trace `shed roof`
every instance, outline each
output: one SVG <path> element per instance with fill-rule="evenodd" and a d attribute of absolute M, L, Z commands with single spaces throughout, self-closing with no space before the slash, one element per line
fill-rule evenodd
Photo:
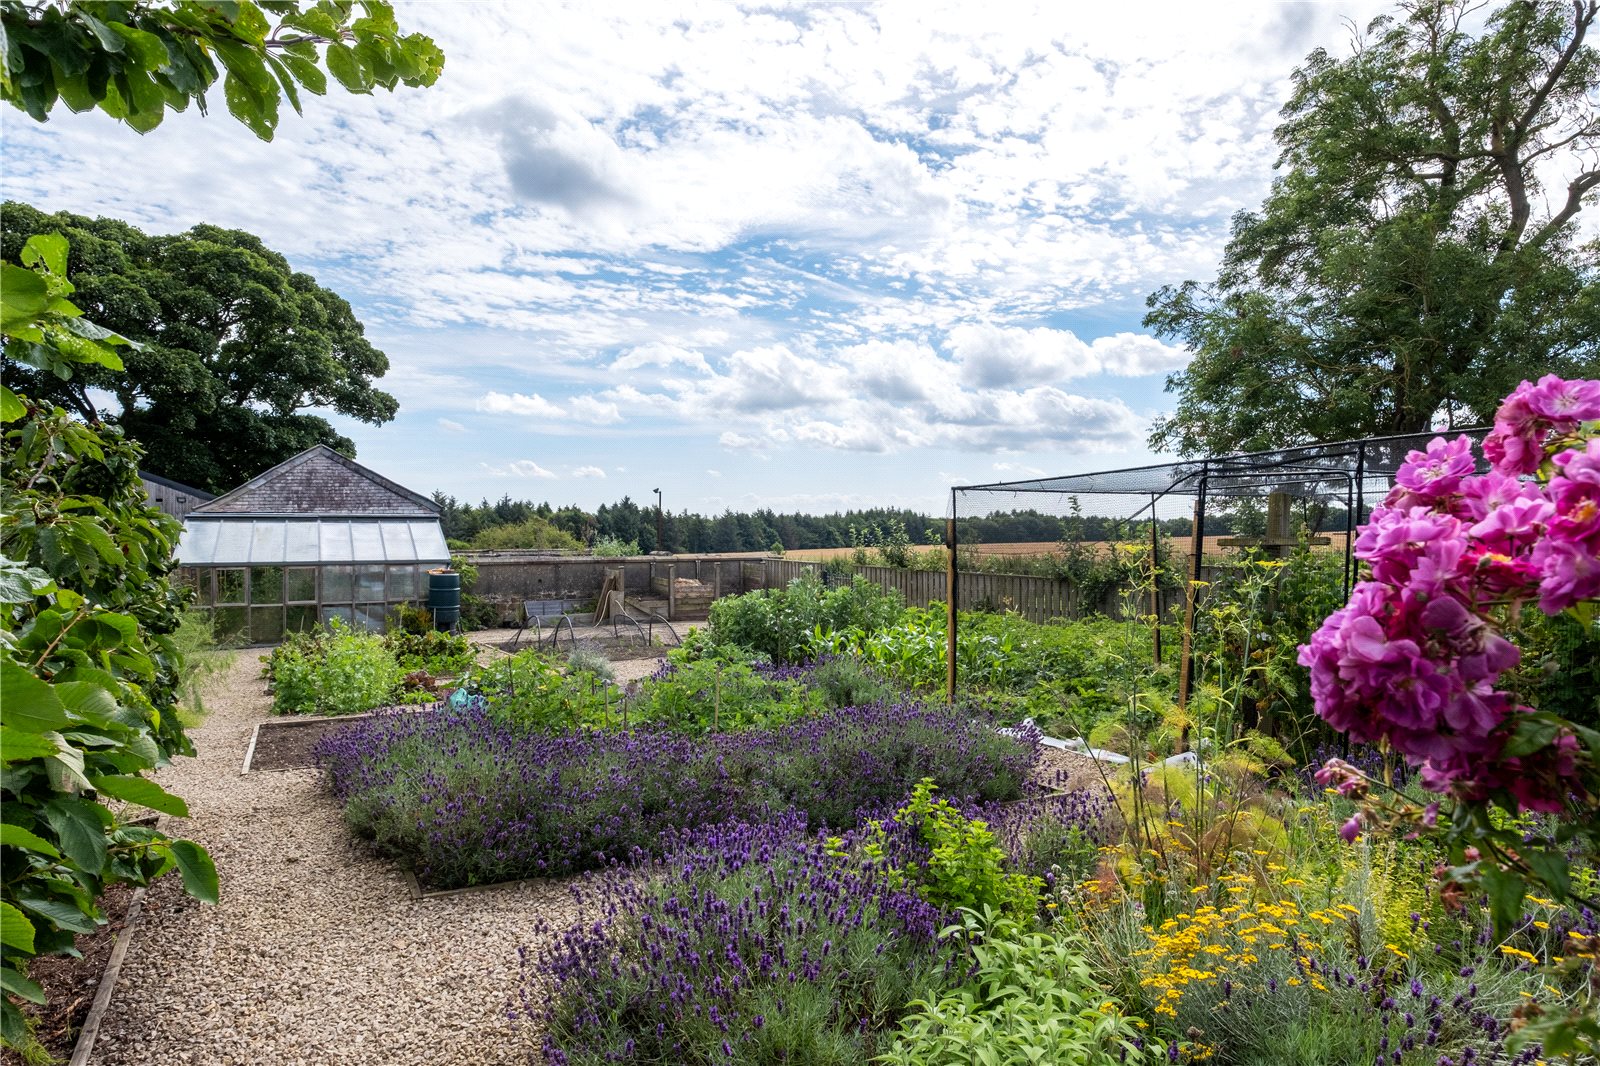
<path fill-rule="evenodd" d="M 284 461 L 227 493 L 192 510 L 188 517 L 301 516 L 351 517 L 408 516 L 435 518 L 441 510 L 433 501 L 390 480 L 324 445 L 319 444 Z"/>
<path fill-rule="evenodd" d="M 250 517 L 234 515 L 203 516 L 191 511 L 176 550 L 180 566 L 207 566 L 448 563 L 449 552 L 437 518 L 314 518 Z"/>

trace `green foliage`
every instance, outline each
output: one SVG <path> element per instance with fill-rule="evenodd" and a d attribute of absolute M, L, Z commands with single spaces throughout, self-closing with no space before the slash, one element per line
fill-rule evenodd
<path fill-rule="evenodd" d="M 591 644 L 585 643 L 573 649 L 566 657 L 569 669 L 576 672 L 589 674 L 603 681 L 613 681 L 615 673 L 612 663 L 599 649 Z"/>
<path fill-rule="evenodd" d="M 139 452 L 127 442 L 6 391 L 3 463 L 4 518 L 0 530 L 0 736 L 0 916 L 5 920 L 0 970 L 7 991 L 39 1004 L 44 994 L 25 975 L 30 958 L 73 950 L 73 937 L 105 923 L 96 901 L 108 882 L 145 884 L 176 867 L 193 895 L 215 902 L 218 890 L 215 872 L 202 848 L 130 821 L 138 812 L 115 814 L 91 792 L 160 812 L 186 816 L 184 802 L 141 775 L 177 754 L 193 754 L 177 712 L 183 666 L 173 636 L 184 617 L 184 595 L 169 579 L 178 524 L 147 504 L 138 474 Z M 0 1040 L 15 1047 L 30 1039 L 22 1014 L 9 996 L 0 1001 Z M 26 319 L 8 318 L 7 331 L 29 328 Z"/>
<path fill-rule="evenodd" d="M 292 634 L 267 657 L 267 671 L 273 693 L 273 712 L 291 714 L 309 713 L 339 715 L 362 713 L 392 702 L 405 673 L 382 636 L 352 630 L 336 618 L 308 633 Z"/>
<path fill-rule="evenodd" d="M 892 516 L 883 519 L 881 523 L 868 523 L 860 527 L 852 525 L 849 530 L 852 552 L 852 561 L 859 565 L 881 565 L 905 569 L 912 568 L 914 557 L 918 554 L 912 547 L 911 539 L 902 520 Z"/>
<path fill-rule="evenodd" d="M 103 417 L 95 405 L 96 390 L 114 395 L 120 428 L 145 448 L 149 467 L 197 487 L 220 493 L 318 442 L 353 456 L 355 445 L 312 409 L 331 409 L 366 423 L 381 424 L 395 417 L 396 400 L 373 385 L 388 369 L 388 358 L 370 343 L 349 304 L 248 233 L 201 224 L 177 236 L 150 236 L 121 221 L 41 212 L 23 203 L 0 204 L 0 255 L 15 265 L 29 239 L 71 239 L 70 252 L 59 255 L 62 284 L 68 275 L 86 315 L 136 343 L 121 349 L 120 361 L 85 364 L 68 380 L 49 372 L 26 345 L 6 346 L 4 369 L 13 386 L 95 421 Z M 7 265 L 6 283 L 20 267 Z"/>
<path fill-rule="evenodd" d="M 792 580 L 787 588 L 761 591 L 713 601 L 709 618 L 711 640 L 718 646 L 733 646 L 763 655 L 778 663 L 799 663 L 813 656 L 813 633 L 828 633 L 853 628 L 865 633 L 875 632 L 898 621 L 905 609 L 901 596 L 859 576 L 845 586 L 828 589 L 812 576 Z"/>
<path fill-rule="evenodd" d="M 1580 213 L 1600 181 L 1592 156 L 1600 137 L 1593 119 L 1592 90 L 1600 71 L 1600 52 L 1583 39 L 1598 15 L 1593 5 L 1552 2 L 1506 3 L 1480 21 L 1470 0 L 1407 0 L 1396 15 L 1377 18 L 1345 58 L 1317 49 L 1293 74 L 1294 90 L 1277 131 L 1280 174 L 1261 209 L 1237 214 L 1217 282 L 1165 287 L 1150 297 L 1144 325 L 1196 354 L 1167 384 L 1179 396 L 1174 416 L 1155 425 L 1151 446 L 1198 455 L 1429 429 L 1436 414 L 1447 412 L 1457 425 L 1486 423 L 1501 399 L 1524 377 L 1595 377 L 1600 301 L 1593 245 L 1583 246 Z M 1558 175 L 1566 187 L 1543 189 L 1545 175 Z"/>
<path fill-rule="evenodd" d="M 179 674 L 177 698 L 178 710 L 185 728 L 192 728 L 204 719 L 205 713 L 203 692 L 208 682 L 226 667 L 228 658 L 216 634 L 211 613 L 193 608 L 184 611 L 179 627 L 171 636 L 178 661 L 184 664 Z"/>
<path fill-rule="evenodd" d="M 971 909 L 1003 915 L 1017 921 L 1029 921 L 1035 915 L 1044 883 L 1041 878 L 1005 870 L 1005 855 L 985 821 L 968 818 L 945 798 L 934 800 L 935 782 L 925 777 L 915 786 L 907 803 L 894 814 L 893 821 L 917 834 L 925 848 L 915 850 L 915 858 L 899 869 L 899 875 L 909 880 L 923 898 L 944 909 Z M 878 859 L 886 856 L 883 825 L 874 821 L 871 826 L 878 838 L 867 843 L 868 852 Z"/>
<path fill-rule="evenodd" d="M 388 631 L 382 638 L 383 647 L 394 659 L 401 672 L 407 674 L 417 671 L 424 671 L 431 675 L 455 676 L 465 673 L 476 663 L 476 653 L 474 647 L 464 636 L 431 629 L 419 633 L 398 629 Z"/>
<path fill-rule="evenodd" d="M 470 686 L 485 698 L 490 709 L 497 717 L 521 726 L 558 730 L 586 727 L 600 728 L 621 723 L 621 702 L 612 702 L 602 677 L 585 669 L 581 660 L 568 670 L 558 661 L 535 649 L 527 649 L 483 668 L 473 675 Z"/>
<path fill-rule="evenodd" d="M 1161 1049 L 1156 1043 L 1135 1042 L 1138 1032 L 1096 981 L 1077 938 L 1065 932 L 1033 932 L 1009 919 L 965 911 L 961 923 L 945 932 L 969 940 L 975 966 L 966 983 L 934 1000 L 914 1000 L 891 1050 L 874 1061 L 895 1066 L 1005 1066 L 1027 1063 L 1091 1066 L 1154 1062 Z"/>
<path fill-rule="evenodd" d="M 6 0 L 0 4 L 0 22 L 8 42 L 0 96 L 43 123 L 59 98 L 75 113 L 97 108 L 143 134 L 159 125 L 169 109 L 182 112 L 193 99 L 206 112 L 206 93 L 221 76 L 227 110 L 264 140 L 272 140 L 283 99 L 300 114 L 300 90 L 323 96 L 329 73 L 351 93 L 370 93 L 374 87 L 433 85 L 443 68 L 444 56 L 430 39 L 420 34 L 401 35 L 388 2 L 363 2 L 364 16 L 355 17 L 355 5 L 347 0 L 326 0 L 307 6 L 293 0 L 245 0 L 224 4 L 182 0 L 162 5 L 128 2 L 72 2 L 46 6 Z"/>
<path fill-rule="evenodd" d="M 648 681 L 628 700 L 629 723 L 657 722 L 686 731 L 705 732 L 780 725 L 820 709 L 823 702 L 798 680 L 776 680 L 759 675 L 747 664 L 716 659 L 702 659 L 673 665 L 664 673 Z"/>
<path fill-rule="evenodd" d="M 812 669 L 806 679 L 806 683 L 819 694 L 826 705 L 835 708 L 842 707 L 863 706 L 892 699 L 899 694 L 899 689 L 854 655 L 826 658 Z"/>
<path fill-rule="evenodd" d="M 1284 559 L 1271 559 L 1252 552 L 1218 569 L 1216 578 L 1205 591 L 1195 639 L 1196 677 L 1211 686 L 1220 699 L 1219 713 L 1232 731 L 1223 740 L 1224 744 L 1238 731 L 1258 729 L 1284 738 L 1303 753 L 1316 745 L 1310 742 L 1325 734 L 1311 704 L 1308 672 L 1298 664 L 1297 652 L 1328 615 L 1342 605 L 1342 558 L 1337 554 L 1312 552 L 1305 543 Z"/>
<path fill-rule="evenodd" d="M 600 537 L 593 543 L 591 550 L 592 554 L 597 557 L 623 557 L 636 556 L 641 554 L 637 541 L 625 541 L 612 537 Z"/>
<path fill-rule="evenodd" d="M 539 517 L 531 517 L 518 524 L 494 526 L 481 532 L 470 541 L 474 550 L 541 549 L 583 550 L 583 543 L 573 536 Z"/>

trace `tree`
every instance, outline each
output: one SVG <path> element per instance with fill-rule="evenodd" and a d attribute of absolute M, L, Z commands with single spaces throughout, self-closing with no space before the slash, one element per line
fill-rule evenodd
<path fill-rule="evenodd" d="M 175 707 L 183 663 L 172 638 L 187 598 L 169 580 L 178 525 L 145 502 L 138 476 L 140 453 L 114 430 L 13 392 L 11 374 L 0 388 L 0 497 L 0 763 L 0 1044 L 20 1049 L 31 1062 L 39 1053 L 18 1002 L 44 1003 L 44 991 L 25 973 L 34 956 L 73 949 L 73 935 L 105 924 L 97 900 L 106 883 L 146 883 L 176 867 L 192 895 L 215 901 L 218 891 L 215 865 L 200 846 L 130 820 L 140 806 L 183 817 L 186 805 L 141 774 L 176 754 L 193 754 Z M 161 7 L 122 3 L 26 5 L 0 0 L 4 50 L 0 94 L 42 122 L 59 94 L 75 111 L 98 106 L 143 132 L 202 94 L 218 76 L 209 56 L 219 54 L 230 72 L 224 87 L 232 113 L 269 140 L 281 94 L 297 99 L 283 69 L 308 88 L 322 79 L 318 43 L 327 44 L 326 62 L 342 82 L 357 75 L 392 87 L 391 67 L 429 55 L 432 71 L 406 83 L 430 83 L 443 60 L 427 38 L 398 38 L 388 4 L 367 3 L 365 17 L 348 26 L 351 4 L 323 2 L 302 14 L 297 3 L 181 2 Z M 5 360 L 69 381 L 75 373 L 122 369 L 127 340 L 83 317 L 67 274 L 69 244 L 61 234 L 36 234 L 0 272 L 0 339 Z M 251 78 L 274 46 L 286 52 L 270 68 L 281 80 Z M 283 17 L 278 42 L 267 41 L 264 9 Z M 327 36 L 281 40 L 283 25 Z"/>
<path fill-rule="evenodd" d="M 1427 431 L 1438 420 L 1457 426 L 1484 422 L 1518 381 L 1547 373 L 1594 377 L 1600 360 L 1600 243 L 1578 244 L 1576 219 L 1600 189 L 1600 112 L 1594 94 L 1600 57 L 1588 39 L 1596 20 L 1597 2 L 1512 2 L 1492 13 L 1476 37 L 1463 26 L 1477 9 L 1467 0 L 1406 0 L 1397 16 L 1376 19 L 1343 59 L 1318 49 L 1294 74 L 1294 89 L 1276 133 L 1283 172 L 1260 209 L 1236 215 L 1217 281 L 1164 287 L 1149 298 L 1145 326 L 1188 345 L 1195 358 L 1166 384 L 1179 395 L 1174 414 L 1153 427 L 1151 446 L 1187 454 L 1215 453 L 1361 436 Z"/>
<path fill-rule="evenodd" d="M 401 35 L 389 3 L 363 2 L 364 16 L 352 19 L 355 6 L 350 0 L 323 0 L 303 10 L 296 0 L 208 2 L 185 0 L 163 4 L 117 0 L 39 4 L 0 0 L 0 23 L 6 43 L 0 96 L 38 121 L 46 121 L 58 98 L 76 113 L 97 108 L 144 134 L 161 123 L 169 110 L 184 111 L 192 100 L 206 114 L 206 94 L 221 74 L 227 110 L 264 140 L 272 140 L 284 97 L 301 114 L 299 90 L 324 95 L 328 72 L 351 93 L 370 93 L 374 87 L 431 86 L 441 74 L 445 58 L 432 40 L 420 34 Z M 280 19 L 274 30 L 268 14 Z"/>
<path fill-rule="evenodd" d="M 368 342 L 349 304 L 247 233 L 202 224 L 178 236 L 152 237 L 121 221 L 40 212 L 25 204 L 0 204 L 0 256 L 16 263 L 24 242 L 37 233 L 58 233 L 70 240 L 68 276 L 76 288 L 75 301 L 90 319 L 140 344 L 124 353 L 125 370 L 90 366 L 64 380 L 41 368 L 19 365 L 8 349 L 4 365 L 6 378 L 34 397 L 58 403 L 90 421 L 112 418 L 146 450 L 149 467 L 164 475 L 213 492 L 223 492 L 314 444 L 323 443 L 353 457 L 355 445 L 309 408 L 327 408 L 376 425 L 393 419 L 398 403 L 372 383 L 388 369 L 388 358 Z M 91 389 L 113 394 L 121 411 L 98 412 Z"/>

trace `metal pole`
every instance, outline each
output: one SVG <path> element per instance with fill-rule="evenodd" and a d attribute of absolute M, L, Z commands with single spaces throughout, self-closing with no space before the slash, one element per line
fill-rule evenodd
<path fill-rule="evenodd" d="M 1364 466 L 1366 443 L 1359 444 L 1354 486 L 1354 510 L 1347 517 L 1345 552 L 1345 591 L 1347 596 L 1354 582 L 1355 566 L 1353 559 L 1353 546 L 1354 528 L 1361 520 L 1364 507 Z"/>
<path fill-rule="evenodd" d="M 1186 600 L 1184 633 L 1179 674 L 1179 708 L 1186 708 L 1192 691 L 1194 671 L 1193 650 L 1196 610 L 1203 554 L 1204 528 L 1208 467 L 1208 463 L 1200 479 L 1198 496 L 1195 507 L 1192 531 L 1192 546 L 1193 560 Z M 1182 742 L 1187 743 L 1187 729 Z"/>
<path fill-rule="evenodd" d="M 1151 495 L 1151 576 L 1152 580 L 1151 597 L 1151 611 L 1154 618 L 1153 643 L 1153 664 L 1160 667 L 1162 660 L 1161 614 L 1160 605 L 1158 520 L 1156 510 L 1157 496 Z"/>
<path fill-rule="evenodd" d="M 947 557 L 947 675 L 946 679 L 947 699 L 954 703 L 957 686 L 958 575 L 957 554 L 956 494 L 952 489 L 951 498 L 951 516 L 947 521 L 946 537 Z"/>

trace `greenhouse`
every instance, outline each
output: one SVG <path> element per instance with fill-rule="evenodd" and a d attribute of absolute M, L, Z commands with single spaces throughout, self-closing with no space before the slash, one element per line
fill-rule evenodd
<path fill-rule="evenodd" d="M 426 598 L 428 568 L 447 564 L 449 557 L 435 503 L 320 444 L 285 461 L 226 494 L 193 509 L 186 517 L 177 559 L 197 591 L 197 605 L 211 611 L 219 635 L 241 637 L 252 643 L 276 643 L 287 632 L 309 629 L 320 620 L 338 619 L 363 629 L 382 630 L 395 606 Z"/>

